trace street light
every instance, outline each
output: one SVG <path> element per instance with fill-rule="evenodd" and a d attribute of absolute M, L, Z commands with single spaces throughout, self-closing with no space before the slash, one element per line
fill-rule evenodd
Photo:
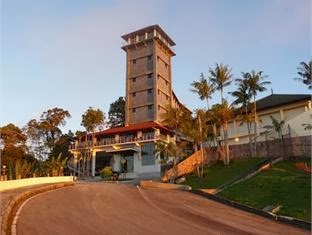
<path fill-rule="evenodd" d="M 2 138 L 1 137 L 0 135 L 0 176 L 2 176 L 2 151 L 4 148 L 4 143 Z"/>

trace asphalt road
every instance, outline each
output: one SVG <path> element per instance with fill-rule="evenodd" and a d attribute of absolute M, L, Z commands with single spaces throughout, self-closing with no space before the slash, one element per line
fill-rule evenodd
<path fill-rule="evenodd" d="M 311 234 L 307 231 L 282 224 L 211 201 L 187 192 L 155 189 L 139 189 L 134 186 L 121 184 L 93 183 L 81 184 L 45 193 L 33 198 L 26 203 L 22 209 L 17 224 L 17 235 L 30 235 L 69 234 L 158 234 L 190 234 L 194 235 L 205 234 L 284 234 Z"/>

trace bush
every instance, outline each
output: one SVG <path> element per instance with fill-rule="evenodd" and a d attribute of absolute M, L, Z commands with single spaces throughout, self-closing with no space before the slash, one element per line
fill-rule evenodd
<path fill-rule="evenodd" d="M 111 177 L 112 175 L 112 168 L 113 167 L 108 166 L 104 167 L 101 171 L 100 176 L 101 174 L 101 178 L 106 179 Z"/>

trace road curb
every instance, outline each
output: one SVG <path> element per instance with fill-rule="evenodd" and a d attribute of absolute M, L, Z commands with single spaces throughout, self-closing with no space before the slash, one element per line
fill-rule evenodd
<path fill-rule="evenodd" d="M 5 208 L 2 216 L 1 225 L 1 233 L 2 235 L 6 235 L 11 234 L 11 227 L 14 221 L 15 214 L 18 209 L 19 206 L 28 199 L 35 195 L 45 192 L 65 187 L 74 185 L 74 183 L 72 182 L 63 182 L 65 183 L 61 183 L 50 185 L 44 186 L 37 188 L 31 189 L 22 193 L 18 195 L 10 201 L 6 208 Z"/>
<path fill-rule="evenodd" d="M 172 184 L 158 182 L 152 181 L 142 180 L 144 181 L 140 181 L 140 184 L 139 184 L 141 188 L 156 188 L 172 190 L 179 190 L 190 191 L 191 189 L 191 187 L 186 185 L 182 185 Z"/>
<path fill-rule="evenodd" d="M 311 231 L 311 223 L 305 221 L 290 217 L 284 216 L 280 216 L 275 214 L 251 207 L 228 199 L 222 198 L 213 194 L 208 193 L 201 190 L 192 189 L 190 192 L 197 195 L 201 196 L 205 198 L 210 199 L 223 204 L 242 210 L 251 213 L 264 217 L 268 218 L 272 220 L 276 221 L 293 226 L 301 228 L 306 230 Z"/>

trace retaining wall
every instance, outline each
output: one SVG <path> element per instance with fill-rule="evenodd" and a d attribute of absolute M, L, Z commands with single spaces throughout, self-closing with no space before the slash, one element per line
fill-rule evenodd
<path fill-rule="evenodd" d="M 73 182 L 73 176 L 58 176 L 56 177 L 39 177 L 29 178 L 17 180 L 1 181 L 0 184 L 0 192 L 2 191 L 19 188 L 27 186 L 30 186 L 42 184 L 56 183 Z"/>

